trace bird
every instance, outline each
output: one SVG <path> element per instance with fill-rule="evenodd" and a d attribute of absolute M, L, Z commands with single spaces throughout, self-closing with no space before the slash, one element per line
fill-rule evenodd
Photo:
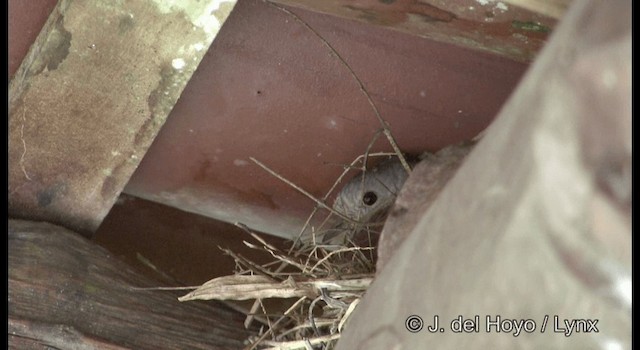
<path fill-rule="evenodd" d="M 350 219 L 339 223 L 325 234 L 322 241 L 325 244 L 343 244 L 349 239 L 358 242 L 366 239 L 371 241 L 371 234 L 375 233 L 375 227 L 380 228 L 409 174 L 396 155 L 384 160 L 376 166 L 366 170 L 349 180 L 337 195 L 332 208 L 339 213 Z"/>

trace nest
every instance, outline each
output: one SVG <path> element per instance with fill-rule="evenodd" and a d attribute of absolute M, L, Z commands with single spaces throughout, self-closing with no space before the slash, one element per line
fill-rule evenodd
<path fill-rule="evenodd" d="M 260 265 L 227 249 L 221 249 L 233 258 L 236 264 L 235 274 L 212 279 L 179 299 L 180 301 L 197 300 L 254 300 L 253 305 L 247 315 L 245 326 L 249 327 L 254 322 L 263 323 L 259 334 L 248 341 L 247 349 L 333 349 L 353 312 L 374 278 L 375 270 L 375 246 L 382 224 L 361 224 L 345 218 L 324 203 L 345 174 L 352 168 L 365 169 L 366 158 L 370 156 L 388 156 L 390 153 L 373 153 L 358 157 L 342 174 L 325 197 L 320 200 L 313 198 L 319 204 L 310 215 L 298 238 L 289 250 L 285 251 L 273 246 L 241 224 L 235 223 L 253 237 L 255 242 L 243 242 L 249 247 L 271 255 L 274 259 L 270 263 Z M 323 207 L 331 213 L 317 230 L 308 226 L 313 216 Z M 281 299 L 286 307 L 276 313 L 268 312 L 263 302 L 275 298 Z M 253 161 L 300 191 L 297 187 L 259 162 Z M 342 220 L 337 224 L 327 225 L 328 219 L 337 216 Z M 324 236 L 332 237 L 331 244 L 324 243 Z M 353 237 L 361 237 L 357 242 L 352 241 Z M 334 237 L 343 237 L 339 241 Z"/>
<path fill-rule="evenodd" d="M 245 327 L 256 320 L 261 321 L 264 326 L 258 336 L 249 340 L 249 349 L 332 349 L 337 341 L 349 317 L 372 281 L 375 270 L 372 247 L 344 246 L 334 250 L 328 250 L 319 245 L 310 246 L 288 253 L 271 246 L 255 234 L 253 236 L 260 244 L 244 243 L 249 247 L 267 252 L 274 257 L 274 262 L 263 265 L 259 265 L 228 250 L 224 251 L 235 259 L 237 270 L 235 274 L 214 279 L 207 282 L 195 290 L 180 298 L 181 301 L 198 299 L 235 300 L 255 300 L 245 323 Z M 271 298 L 293 300 L 290 306 L 280 314 L 268 314 L 262 300 Z"/>
<path fill-rule="evenodd" d="M 270 264 L 260 265 L 228 250 L 223 250 L 235 259 L 237 268 L 236 274 L 211 280 L 179 299 L 180 301 L 195 300 L 255 300 L 245 323 L 247 327 L 256 319 L 265 325 L 256 339 L 249 339 L 246 350 L 259 349 L 333 349 L 354 310 L 372 281 L 375 273 L 375 242 L 382 225 L 358 223 L 327 205 L 328 198 L 350 169 L 358 169 L 365 171 L 368 157 L 396 155 L 408 173 L 411 169 L 391 133 L 388 124 L 384 120 L 362 82 L 340 54 L 320 34 L 294 13 L 276 4 L 266 1 L 271 6 L 285 13 L 313 34 L 333 55 L 348 72 L 370 105 L 382 128 L 375 134 L 364 155 L 357 158 L 346 169 L 323 198 L 317 199 L 300 187 L 284 178 L 254 158 L 249 158 L 256 164 L 314 201 L 316 206 L 290 250 L 284 252 L 272 246 L 241 224 L 236 224 L 251 234 L 258 243 L 244 242 L 247 246 L 270 254 L 275 259 Z M 329 217 L 337 217 L 344 221 L 341 225 L 327 228 L 309 229 L 311 220 L 320 208 L 329 211 Z M 274 298 L 293 300 L 289 307 L 277 314 L 268 313 L 262 301 Z M 385 136 L 394 153 L 370 153 L 373 144 L 381 134 Z M 342 241 L 333 239 L 331 245 L 321 244 L 323 235 L 343 237 Z M 309 238 L 304 242 L 299 241 L 305 232 Z M 356 244 L 348 238 L 358 238 Z"/>

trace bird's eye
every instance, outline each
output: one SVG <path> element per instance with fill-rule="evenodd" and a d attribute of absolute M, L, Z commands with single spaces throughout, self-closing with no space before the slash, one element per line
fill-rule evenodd
<path fill-rule="evenodd" d="M 377 199 L 378 199 L 376 194 L 375 193 L 375 192 L 370 191 L 365 193 L 362 200 L 365 205 L 370 206 L 376 203 Z"/>

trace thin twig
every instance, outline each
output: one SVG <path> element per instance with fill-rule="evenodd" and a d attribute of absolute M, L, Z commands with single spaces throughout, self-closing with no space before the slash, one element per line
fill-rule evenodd
<path fill-rule="evenodd" d="M 188 290 L 194 290 L 199 288 L 202 286 L 185 286 L 183 287 L 129 287 L 130 290 L 141 291 L 169 291 Z"/>
<path fill-rule="evenodd" d="M 269 327 L 269 329 L 254 342 L 248 347 L 247 347 L 243 350 L 252 350 L 256 348 L 256 346 L 260 344 L 269 334 L 274 332 L 275 330 L 275 326 L 277 325 L 284 319 L 300 304 L 305 300 L 307 299 L 306 297 L 302 297 L 296 301 L 289 309 L 285 311 L 284 315 L 281 317 Z"/>
<path fill-rule="evenodd" d="M 355 159 L 347 166 L 340 164 L 340 166 L 345 167 L 343 171 L 330 188 L 322 198 L 321 201 L 326 203 L 326 201 L 350 170 L 356 168 L 355 164 L 368 157 L 374 157 L 395 155 L 395 153 L 383 152 L 377 152 L 375 153 L 370 153 L 367 155 L 360 155 Z M 304 233 L 307 229 L 309 224 L 314 216 L 317 212 L 320 207 L 316 206 L 308 217 L 306 221 L 292 245 L 288 252 L 290 255 L 294 249 Z M 360 167 L 356 167 L 359 169 L 362 169 Z"/>
<path fill-rule="evenodd" d="M 254 313 L 256 313 L 261 302 L 261 299 L 256 299 L 252 305 L 246 318 L 244 323 L 245 329 L 249 329 L 252 322 L 255 317 Z"/>
<path fill-rule="evenodd" d="M 267 242 L 261 237 L 254 232 L 249 229 L 245 224 L 239 222 L 235 222 L 234 225 L 242 229 L 247 233 L 250 235 L 264 246 L 269 249 L 275 251 L 281 251 Z"/>
<path fill-rule="evenodd" d="M 387 122 L 382 117 L 379 112 L 379 111 L 370 95 L 365 88 L 363 83 L 357 76 L 353 69 L 349 66 L 345 60 L 337 51 L 336 49 L 315 30 L 298 16 L 294 13 L 285 8 L 275 4 L 267 0 L 262 0 L 266 3 L 284 12 L 293 18 L 317 37 L 335 56 L 344 66 L 349 72 L 358 85 L 361 92 L 365 95 L 384 131 L 383 131 L 388 140 L 401 162 L 407 173 L 411 173 L 411 168 L 401 151 L 392 135 Z"/>
<path fill-rule="evenodd" d="M 313 266 L 309 272 L 310 273 L 311 273 L 321 264 L 327 260 L 332 256 L 335 254 L 354 251 L 372 250 L 376 249 L 372 247 L 359 247 L 355 246 L 357 247 L 345 248 L 341 249 L 334 251 L 333 251 L 326 256 L 320 260 Z"/>
<path fill-rule="evenodd" d="M 322 296 L 318 296 L 311 302 L 308 308 L 308 319 L 311 325 L 311 327 L 314 332 L 315 336 L 320 336 L 320 334 L 317 327 L 315 323 L 313 311 L 315 305 L 318 301 L 322 300 Z"/>
<path fill-rule="evenodd" d="M 253 157 L 249 157 L 249 159 L 272 175 L 295 189 L 312 200 L 318 205 L 345 220 L 349 222 L 355 223 L 356 222 L 345 215 L 335 210 L 316 198 L 312 195 L 300 187 L 289 180 L 280 175 Z"/>
<path fill-rule="evenodd" d="M 265 276 L 267 276 L 279 281 L 284 280 L 275 275 L 270 271 L 255 263 L 239 255 L 228 249 L 223 248 L 219 247 L 222 251 L 231 256 L 237 263 L 243 264 L 247 267 L 253 272 L 257 272 Z"/>

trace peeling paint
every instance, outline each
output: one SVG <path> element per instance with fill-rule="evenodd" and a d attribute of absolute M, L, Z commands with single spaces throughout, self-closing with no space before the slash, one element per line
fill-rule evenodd
<path fill-rule="evenodd" d="M 70 32 L 65 29 L 64 24 L 64 17 L 60 16 L 52 29 L 46 42 L 44 43 L 39 55 L 33 63 L 30 69 L 30 74 L 36 75 L 42 72 L 46 69 L 48 71 L 56 70 L 61 63 L 65 60 L 69 53 L 69 49 L 71 45 L 72 36 Z"/>
<path fill-rule="evenodd" d="M 224 19 L 219 17 L 206 31 L 198 27 L 192 32 L 194 11 L 200 8 L 202 18 L 214 17 L 211 11 L 222 9 L 218 1 L 180 1 L 180 6 L 190 6 L 194 9 L 188 15 L 178 7 L 164 14 L 151 2 L 82 1 L 60 0 L 10 84 L 9 133 L 9 210 L 11 215 L 36 220 L 46 220 L 85 233 L 93 231 L 100 223 L 127 182 L 178 99 Z"/>
<path fill-rule="evenodd" d="M 521 21 L 516 20 L 512 21 L 512 27 L 518 29 L 526 31 L 538 32 L 543 33 L 547 33 L 551 31 L 550 27 L 545 26 L 540 23 L 531 21 Z"/>
<path fill-rule="evenodd" d="M 156 5 L 161 13 L 179 12 L 184 12 L 194 26 L 203 30 L 207 34 L 208 39 L 212 40 L 219 30 L 223 21 L 228 15 L 235 4 L 236 0 L 219 0 L 196 2 L 189 2 L 178 0 L 155 0 Z"/>

